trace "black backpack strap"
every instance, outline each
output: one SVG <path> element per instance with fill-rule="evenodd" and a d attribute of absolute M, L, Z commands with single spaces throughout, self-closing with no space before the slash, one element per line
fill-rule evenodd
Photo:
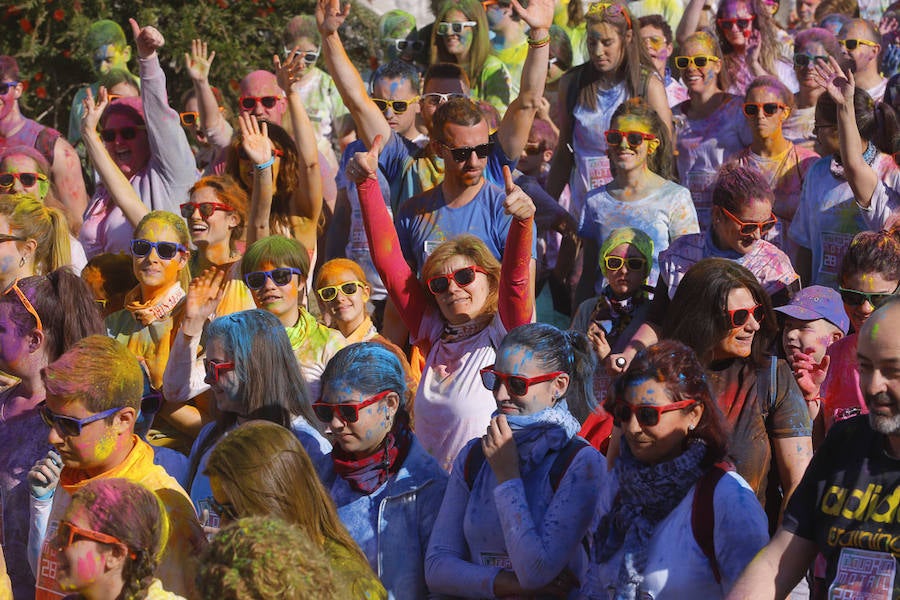
<path fill-rule="evenodd" d="M 766 367 L 760 368 L 757 372 L 757 395 L 762 401 L 766 417 L 767 418 L 775 408 L 777 391 L 777 358 L 771 355 L 769 365 Z"/>
<path fill-rule="evenodd" d="M 567 470 L 577 454 L 584 448 L 591 444 L 581 437 L 575 436 L 567 443 L 557 455 L 550 469 L 549 476 L 551 487 L 554 492 L 558 489 L 559 485 Z"/>
<path fill-rule="evenodd" d="M 705 472 L 698 481 L 696 487 L 692 505 L 691 522 L 692 532 L 696 542 L 703 553 L 707 558 L 717 583 L 721 583 L 721 574 L 715 552 L 714 537 L 715 514 L 714 501 L 714 491 L 720 479 L 729 471 L 734 471 L 733 466 L 725 462 L 719 462 Z"/>
<path fill-rule="evenodd" d="M 480 439 L 471 446 L 464 462 L 463 477 L 470 492 L 473 488 L 475 480 L 483 465 L 486 459 Z"/>

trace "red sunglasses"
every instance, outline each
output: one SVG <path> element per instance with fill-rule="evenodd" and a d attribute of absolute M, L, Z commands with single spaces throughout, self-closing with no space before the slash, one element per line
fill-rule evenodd
<path fill-rule="evenodd" d="M 750 308 L 743 308 L 732 310 L 726 310 L 726 313 L 729 317 L 731 322 L 732 328 L 739 328 L 744 326 L 748 321 L 751 315 L 758 324 L 763 321 L 765 317 L 765 309 L 762 304 L 758 304 Z"/>
<path fill-rule="evenodd" d="M 494 364 L 480 370 L 483 384 L 486 388 L 494 392 L 498 391 L 501 384 L 505 385 L 511 396 L 522 397 L 527 394 L 529 386 L 533 384 L 549 381 L 565 373 L 564 371 L 558 371 L 529 378 L 518 375 L 512 375 L 494 370 Z"/>
<path fill-rule="evenodd" d="M 124 542 L 112 536 L 98 532 L 80 528 L 67 521 L 60 521 L 58 525 L 54 541 L 56 550 L 62 552 L 70 546 L 78 538 L 86 539 L 100 543 L 114 545 L 120 545 L 128 549 L 130 558 L 135 561 L 137 557 L 136 553 L 131 551 Z"/>
<path fill-rule="evenodd" d="M 387 396 L 395 390 L 387 389 L 359 403 L 345 403 L 335 404 L 318 401 L 312 404 L 313 411 L 318 419 L 324 423 L 330 423 L 335 416 L 340 420 L 346 423 L 354 423 L 358 421 L 359 417 L 359 412 L 361 409 L 376 403 Z"/>

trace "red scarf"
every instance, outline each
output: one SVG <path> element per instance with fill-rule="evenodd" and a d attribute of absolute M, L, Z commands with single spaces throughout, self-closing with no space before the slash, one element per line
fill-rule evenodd
<path fill-rule="evenodd" d="M 357 459 L 336 445 L 331 454 L 335 470 L 354 490 L 369 495 L 382 486 L 389 477 L 397 473 L 408 455 L 413 437 L 409 424 L 409 418 L 405 410 L 398 410 L 392 428 L 387 434 L 382 444 L 369 456 Z"/>

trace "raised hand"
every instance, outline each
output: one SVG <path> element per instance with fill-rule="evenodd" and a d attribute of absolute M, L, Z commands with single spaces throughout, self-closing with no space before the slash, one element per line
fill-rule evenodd
<path fill-rule="evenodd" d="M 318 0 L 316 5 L 315 14 L 318 28 L 320 33 L 323 37 L 336 33 L 347 17 L 350 11 L 350 6 L 349 2 L 342 5 L 342 0 Z"/>
<path fill-rule="evenodd" d="M 252 162 L 256 165 L 263 164 L 269 161 L 272 156 L 273 146 L 267 135 L 267 123 L 264 121 L 258 121 L 255 116 L 247 112 L 241 112 L 239 116 L 239 123 L 242 140 L 242 147 L 248 158 Z"/>
<path fill-rule="evenodd" d="M 377 179 L 378 159 L 382 144 L 382 138 L 379 134 L 373 141 L 372 146 L 368 152 L 358 152 L 349 160 L 345 170 L 345 174 L 349 180 L 359 185 L 368 178 Z"/>
<path fill-rule="evenodd" d="M 792 371 L 804 398 L 811 399 L 817 396 L 826 376 L 830 362 L 830 357 L 826 354 L 820 362 L 815 361 L 812 355 L 814 349 L 810 348 L 802 352 L 795 349 L 788 358 Z"/>
<path fill-rule="evenodd" d="M 131 18 L 129 21 L 137 48 L 139 57 L 145 59 L 151 57 L 159 48 L 163 47 L 165 40 L 163 36 L 155 27 L 149 26 L 141 28 L 135 19 Z"/>
<path fill-rule="evenodd" d="M 485 457 L 493 471 L 498 483 L 502 483 L 508 480 L 520 477 L 517 447 L 505 415 L 501 414 L 492 418 L 486 434 L 482 438 L 482 446 Z"/>
<path fill-rule="evenodd" d="M 598 363 L 604 360 L 611 353 L 611 347 L 605 336 L 605 331 L 599 323 L 592 321 L 588 328 L 587 337 L 597 357 Z"/>
<path fill-rule="evenodd" d="M 752 67 L 757 67 L 761 68 L 761 63 L 759 62 L 761 51 L 761 33 L 757 30 L 753 30 L 747 41 L 748 43 L 747 48 L 748 64 Z"/>
<path fill-rule="evenodd" d="M 99 121 L 108 103 L 108 94 L 106 88 L 102 86 L 99 89 L 97 102 L 95 103 L 90 87 L 86 88 L 86 95 L 83 101 L 83 111 L 81 125 L 81 131 L 83 138 L 90 134 L 96 132 Z"/>
<path fill-rule="evenodd" d="M 278 55 L 273 55 L 273 62 L 278 84 L 286 94 L 290 93 L 293 84 L 300 81 L 308 66 L 301 54 L 298 54 L 299 47 L 295 47 L 288 57 L 283 63 L 281 59 Z"/>
<path fill-rule="evenodd" d="M 200 324 L 199 330 L 185 331 L 187 335 L 193 336 L 202 333 L 202 324 L 209 316 L 213 314 L 224 296 L 226 283 L 228 279 L 226 269 L 213 267 L 205 270 L 198 276 L 191 280 L 185 301 L 184 318 L 184 323 Z"/>
<path fill-rule="evenodd" d="M 518 186 L 513 182 L 511 172 L 508 166 L 503 167 L 506 196 L 504 206 L 506 213 L 512 215 L 515 219 L 520 221 L 528 219 L 534 216 L 536 208 L 531 198 Z"/>
<path fill-rule="evenodd" d="M 63 461 L 56 451 L 50 450 L 45 457 L 37 461 L 28 474 L 27 477 L 32 496 L 36 498 L 42 498 L 54 491 L 57 486 L 63 466 Z"/>
<path fill-rule="evenodd" d="M 200 39 L 193 39 L 191 43 L 191 53 L 185 53 L 185 62 L 186 68 L 191 79 L 199 82 L 208 81 L 211 65 L 215 57 L 215 51 L 208 53 L 207 43 Z"/>
<path fill-rule="evenodd" d="M 837 61 L 834 57 L 829 56 L 828 63 L 818 62 L 812 72 L 813 77 L 819 87 L 823 88 L 838 106 L 853 105 L 853 100 L 855 88 L 855 80 L 852 72 L 844 73 Z"/>
<path fill-rule="evenodd" d="M 521 19 L 530 26 L 531 29 L 549 29 L 553 22 L 556 0 L 530 0 L 527 8 L 523 7 L 517 0 L 511 0 L 512 6 Z"/>

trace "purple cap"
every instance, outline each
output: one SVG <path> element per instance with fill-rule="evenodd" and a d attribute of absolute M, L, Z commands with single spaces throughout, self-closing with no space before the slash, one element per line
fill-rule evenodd
<path fill-rule="evenodd" d="M 774 309 L 784 314 L 800 320 L 809 321 L 820 319 L 824 319 L 835 325 L 846 335 L 849 328 L 849 319 L 844 310 L 843 303 L 839 293 L 831 288 L 815 285 L 803 289 L 794 296 L 789 304 Z"/>

